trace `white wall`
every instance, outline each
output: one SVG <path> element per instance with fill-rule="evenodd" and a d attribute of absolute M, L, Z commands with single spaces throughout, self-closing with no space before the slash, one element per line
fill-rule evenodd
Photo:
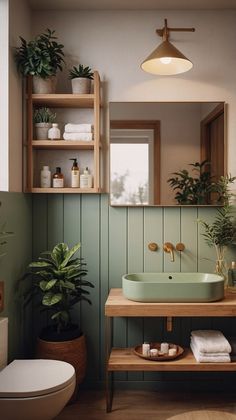
<path fill-rule="evenodd" d="M 232 174 L 236 174 L 236 78 L 235 74 L 236 62 L 236 53 L 234 40 L 236 36 L 236 11 L 165 11 L 76 11 L 60 12 L 54 11 L 33 13 L 33 24 L 34 32 L 38 33 L 48 27 L 56 29 L 57 33 L 64 44 L 68 62 L 81 62 L 91 66 L 99 71 L 104 82 L 105 98 L 105 105 L 109 101 L 202 101 L 226 101 L 228 105 L 228 142 L 229 146 L 228 169 Z M 195 26 L 196 33 L 172 33 L 171 38 L 174 45 L 193 61 L 194 67 L 191 71 L 177 76 L 165 77 L 160 77 L 147 74 L 140 69 L 140 63 L 155 47 L 161 40 L 155 33 L 156 28 L 163 26 L 163 19 L 167 16 L 169 25 L 178 27 Z M 60 76 L 60 89 L 69 89 L 69 81 L 65 79 L 67 72 Z"/>

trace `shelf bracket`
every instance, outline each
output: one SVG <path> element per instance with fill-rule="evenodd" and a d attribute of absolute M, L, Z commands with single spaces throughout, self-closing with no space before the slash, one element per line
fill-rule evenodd
<path fill-rule="evenodd" d="M 168 332 L 172 332 L 173 328 L 173 318 L 170 316 L 169 315 L 166 319 L 166 329 Z"/>

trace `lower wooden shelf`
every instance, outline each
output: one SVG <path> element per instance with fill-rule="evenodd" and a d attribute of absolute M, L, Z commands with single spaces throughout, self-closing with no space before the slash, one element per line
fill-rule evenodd
<path fill-rule="evenodd" d="M 167 361 L 159 362 L 147 360 L 141 358 L 134 354 L 132 348 L 112 348 L 107 367 L 108 372 L 117 371 L 236 371 L 236 362 L 226 363 L 197 363 L 190 349 L 185 349 L 184 354 L 178 358 L 172 361 Z"/>
<path fill-rule="evenodd" d="M 25 192 L 30 193 L 63 193 L 61 194 L 70 193 L 94 193 L 99 193 L 100 191 L 100 189 L 96 188 L 55 188 L 46 188 L 34 187 L 34 188 L 26 190 Z"/>

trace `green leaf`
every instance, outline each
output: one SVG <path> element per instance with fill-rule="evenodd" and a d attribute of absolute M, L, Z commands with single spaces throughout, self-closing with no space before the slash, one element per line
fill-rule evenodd
<path fill-rule="evenodd" d="M 29 267 L 34 268 L 39 268 L 39 267 L 41 268 L 48 267 L 52 266 L 52 264 L 47 262 L 39 261 L 37 262 L 33 262 L 29 264 Z"/>
<path fill-rule="evenodd" d="M 65 256 L 64 260 L 61 264 L 61 268 L 64 268 L 75 253 L 78 251 L 81 246 L 81 244 L 79 243 L 77 244 L 69 250 L 67 252 Z"/>
<path fill-rule="evenodd" d="M 48 292 L 48 294 L 47 292 L 43 298 L 42 303 L 42 304 L 46 306 L 52 306 L 58 303 L 62 300 L 63 296 L 63 294 L 61 293 L 56 293 L 56 294 L 52 292 Z"/>
<path fill-rule="evenodd" d="M 58 243 L 54 248 L 51 255 L 53 259 L 56 262 L 58 269 L 64 260 L 66 253 L 67 255 L 68 249 L 68 245 L 64 243 Z"/>

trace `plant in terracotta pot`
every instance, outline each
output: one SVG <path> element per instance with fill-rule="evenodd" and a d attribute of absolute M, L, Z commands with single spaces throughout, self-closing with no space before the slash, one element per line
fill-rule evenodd
<path fill-rule="evenodd" d="M 74 256 L 81 246 L 80 242 L 70 249 L 65 243 L 60 243 L 55 246 L 51 252 L 45 252 L 40 255 L 37 260 L 29 264 L 28 270 L 24 278 L 28 277 L 32 278 L 32 286 L 27 301 L 31 300 L 35 295 L 39 298 L 42 309 L 47 311 L 50 316 L 50 324 L 42 330 L 37 343 L 37 357 L 62 360 L 69 362 L 74 366 L 76 373 L 77 383 L 76 392 L 78 386 L 84 378 L 86 369 L 86 362 L 87 356 L 85 338 L 80 329 L 80 325 L 74 324 L 72 317 L 72 310 L 78 302 L 85 301 L 91 304 L 87 287 L 94 287 L 92 283 L 84 279 L 87 274 L 86 265 L 81 258 Z"/>
<path fill-rule="evenodd" d="M 64 52 L 63 51 L 64 45 L 58 43 L 54 31 L 47 29 L 45 32 L 37 36 L 31 41 L 27 42 L 24 38 L 20 37 L 21 42 L 21 46 L 16 49 L 15 57 L 18 69 L 23 76 L 33 76 L 33 92 L 42 94 L 53 93 L 55 92 L 56 77 L 55 77 L 58 70 L 62 70 Z"/>
<path fill-rule="evenodd" d="M 45 107 L 43 107 L 35 109 L 33 118 L 35 129 L 35 135 L 37 140 L 43 140 L 48 139 L 48 130 L 52 127 L 52 123 L 54 122 L 56 117 L 56 113 L 53 113 L 49 108 Z"/>
<path fill-rule="evenodd" d="M 69 78 L 71 79 L 72 83 L 72 93 L 77 94 L 86 94 L 90 93 L 91 87 L 91 81 L 93 78 L 93 73 L 90 67 L 88 66 L 86 67 L 81 64 L 80 64 L 76 67 L 75 65 L 69 72 Z"/>

